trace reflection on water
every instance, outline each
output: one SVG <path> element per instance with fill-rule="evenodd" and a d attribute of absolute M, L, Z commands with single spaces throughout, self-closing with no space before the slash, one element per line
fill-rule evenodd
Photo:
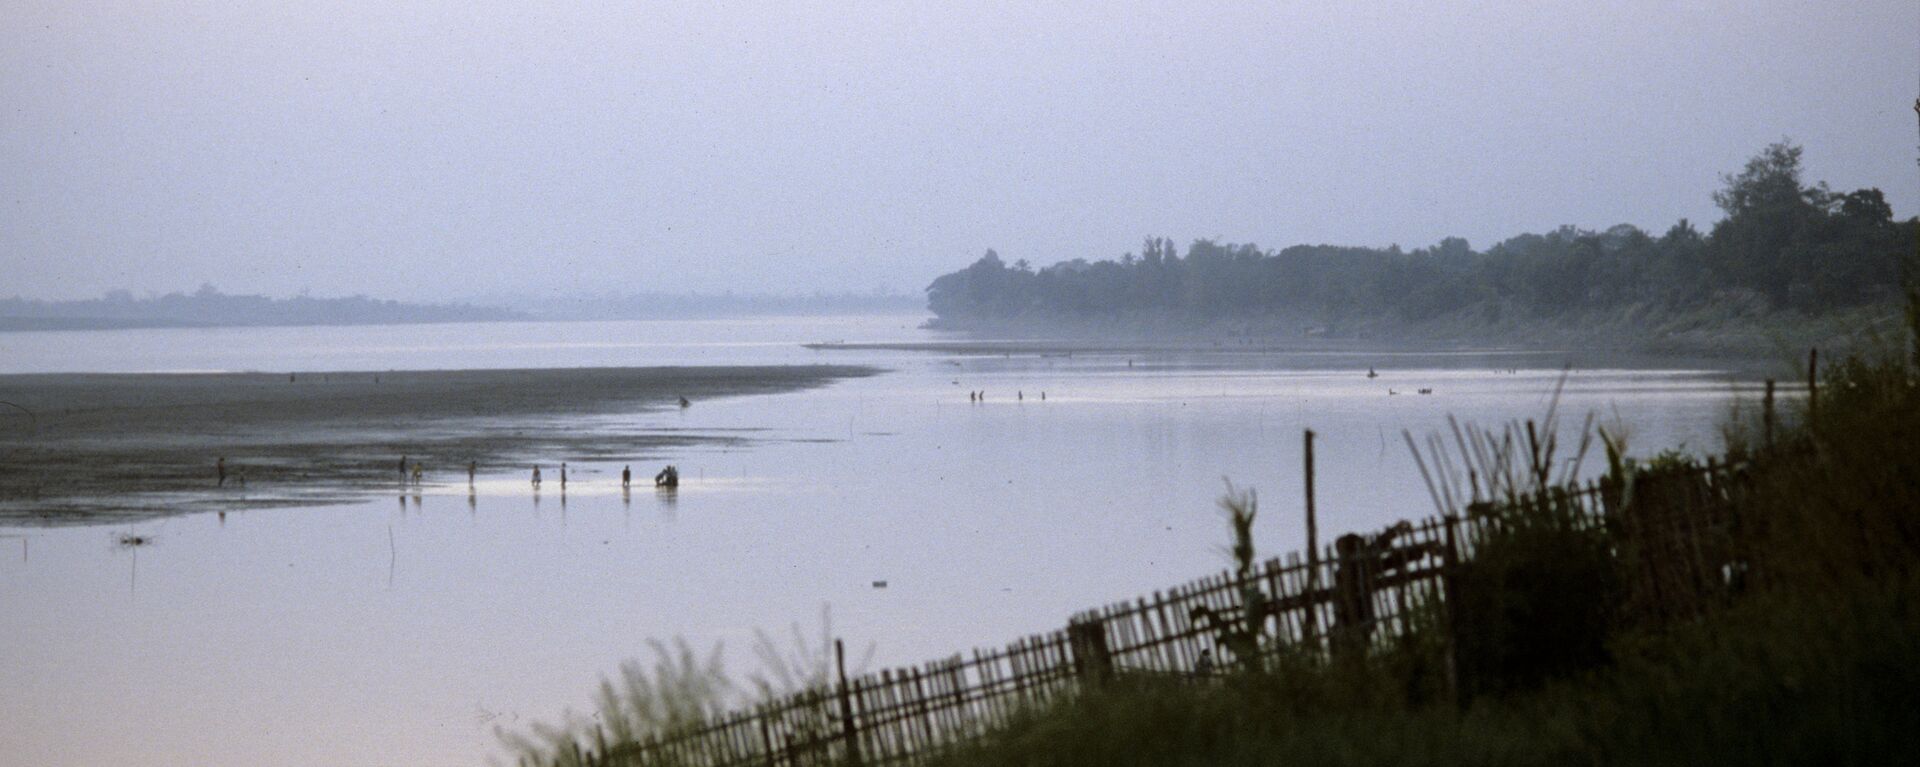
<path fill-rule="evenodd" d="M 1264 555 L 1299 546 L 1301 429 L 1315 428 L 1322 536 L 1428 513 L 1430 502 L 1399 434 L 1443 428 L 1447 414 L 1483 424 L 1542 414 L 1563 372 L 1553 356 L 1080 355 L 1059 357 L 862 352 L 897 372 L 807 392 L 706 402 L 658 418 L 659 424 L 709 432 L 755 429 L 755 442 L 703 445 L 605 463 L 560 454 L 542 458 L 550 468 L 568 461 L 568 481 L 531 485 L 526 468 L 466 478 L 465 467 L 401 487 L 390 502 L 175 517 L 106 530 L 164 543 L 127 549 L 101 545 L 102 528 L 11 530 L 21 554 L 0 559 L 0 741 L 21 764 L 479 763 L 491 748 L 490 725 L 558 718 L 561 707 L 586 705 L 596 680 L 659 636 L 748 647 L 753 629 L 808 622 L 826 601 L 846 639 L 876 645 L 878 665 L 910 663 L 1059 626 L 1074 610 L 1151 591 L 1223 568 L 1223 525 L 1213 508 L 1225 477 L 1262 491 L 1255 539 Z M 1578 369 L 1566 377 L 1560 408 L 1574 424 L 1589 410 L 1624 424 L 1638 453 L 1676 445 L 1708 451 L 1736 383 L 1709 369 Z M 679 488 L 624 487 L 623 467 L 644 478 L 669 463 L 683 470 Z M 745 358 L 820 360 L 816 352 L 747 344 Z M 355 732 L 354 738 L 310 738 L 310 732 Z M 532 341 L 517 328 L 502 346 Z"/>

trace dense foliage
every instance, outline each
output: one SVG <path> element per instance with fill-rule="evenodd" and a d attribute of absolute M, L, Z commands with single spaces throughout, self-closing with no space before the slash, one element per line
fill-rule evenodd
<path fill-rule="evenodd" d="M 1270 252 L 1253 245 L 1197 240 L 1182 255 L 1170 239 L 1148 238 L 1140 255 L 1129 253 L 1114 261 L 1070 260 L 1035 270 L 1023 260 L 1007 266 L 993 250 L 969 267 L 936 279 L 928 289 L 929 307 L 948 325 L 980 320 L 1087 318 L 1150 314 L 1202 321 L 1231 317 L 1286 316 L 1315 318 L 1388 317 L 1412 323 L 1466 310 L 1494 320 L 1511 310 L 1542 317 L 1636 305 L 1684 309 L 1718 298 L 1746 299 L 1766 309 L 1795 309 L 1809 314 L 1898 299 L 1901 261 L 1920 237 L 1920 218 L 1897 222 L 1878 188 L 1839 193 L 1802 183 L 1800 147 L 1780 142 L 1761 151 L 1713 197 L 1727 216 L 1704 234 L 1684 218 L 1659 237 L 1625 224 L 1596 232 L 1566 226 L 1545 234 L 1522 234 L 1479 252 L 1457 237 L 1415 251 L 1305 244 Z"/>

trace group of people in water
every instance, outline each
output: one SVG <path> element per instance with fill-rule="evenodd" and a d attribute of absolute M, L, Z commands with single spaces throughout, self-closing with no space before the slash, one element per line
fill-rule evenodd
<path fill-rule="evenodd" d="M 970 402 L 985 402 L 986 398 L 986 393 L 983 389 L 978 391 L 969 391 Z M 1016 392 L 1016 401 L 1024 401 L 1024 391 L 1020 390 Z M 1044 401 L 1047 399 L 1045 390 L 1039 393 L 1039 400 Z"/>
<path fill-rule="evenodd" d="M 419 484 L 426 473 L 426 465 L 417 461 L 410 463 L 405 455 L 399 458 L 399 481 L 403 484 Z M 680 484 L 680 469 L 669 464 L 653 477 L 653 486 L 660 488 L 678 488 Z M 634 486 L 634 467 L 625 464 L 620 470 L 620 487 Z M 480 463 L 476 461 L 467 461 L 467 486 L 471 486 L 480 473 Z M 545 479 L 540 472 L 540 465 L 536 463 L 532 480 L 535 490 L 539 490 Z M 561 492 L 566 492 L 566 478 L 568 474 L 565 461 L 561 461 Z M 227 481 L 227 459 L 221 458 L 219 469 L 222 483 Z"/>
<path fill-rule="evenodd" d="M 423 485 L 426 471 L 424 464 L 402 455 L 397 462 L 397 471 L 401 485 Z M 679 484 L 679 473 L 676 466 L 668 465 L 654 477 L 655 486 L 661 488 L 677 488 Z M 230 473 L 225 456 L 218 456 L 214 467 L 216 487 L 226 487 Z M 531 471 L 531 485 L 536 491 L 542 487 L 544 479 L 540 465 L 534 465 Z M 559 481 L 562 492 L 566 490 L 569 479 L 569 467 L 565 461 L 559 464 Z M 477 479 L 478 461 L 470 461 L 466 468 L 469 487 L 473 487 Z M 621 473 L 621 488 L 631 487 L 632 471 L 630 466 L 623 466 Z M 236 484 L 244 487 L 246 479 L 245 469 L 234 472 Z"/>
<path fill-rule="evenodd" d="M 410 462 L 407 456 L 403 455 L 399 458 L 398 467 L 399 478 L 402 484 L 422 485 L 424 481 L 425 468 L 423 463 L 416 461 Z M 477 462 L 471 460 L 466 468 L 470 487 L 474 483 L 477 473 Z"/>
<path fill-rule="evenodd" d="M 679 483 L 679 474 L 676 466 L 668 465 L 654 477 L 655 486 L 661 488 L 676 488 Z M 536 491 L 541 488 L 543 481 L 542 469 L 536 464 L 531 470 L 531 485 Z M 568 484 L 569 471 L 567 463 L 562 462 L 559 467 L 559 481 L 563 494 Z M 625 489 L 631 487 L 632 477 L 631 465 L 625 465 L 621 472 L 621 487 Z M 473 483 L 473 471 L 470 467 L 469 476 L 469 485 Z"/>
<path fill-rule="evenodd" d="M 410 460 L 408 456 L 402 454 L 397 461 L 397 472 L 402 485 L 421 486 L 424 482 L 426 470 L 423 463 Z M 668 465 L 653 478 L 657 488 L 677 488 L 679 484 L 679 473 L 677 467 Z M 225 456 L 217 456 L 214 468 L 216 487 L 225 487 L 228 483 L 230 471 Z M 534 465 L 531 470 L 531 486 L 537 492 L 542 486 L 544 479 L 540 465 Z M 476 482 L 478 470 L 478 461 L 470 461 L 467 467 L 467 476 L 470 492 Z M 563 495 L 568 484 L 569 472 L 567 463 L 563 462 L 559 464 L 559 482 Z M 621 473 L 621 485 L 623 489 L 631 486 L 632 476 L 631 466 L 624 466 Z M 244 486 L 246 482 L 246 473 L 243 467 L 235 475 L 236 484 Z M 691 407 L 691 401 L 683 396 L 676 399 L 681 410 Z M 290 373 L 289 382 L 295 381 Z"/>
<path fill-rule="evenodd" d="M 426 470 L 424 464 L 418 461 L 411 461 L 407 455 L 401 455 L 397 463 L 397 471 L 402 485 L 421 486 L 424 482 Z M 661 488 L 676 488 L 679 484 L 679 473 L 677 467 L 668 465 L 654 477 L 655 486 Z M 225 487 L 228 483 L 230 471 L 225 456 L 217 456 L 214 468 L 216 487 Z M 531 486 L 536 491 L 540 489 L 544 479 L 540 466 L 534 465 L 531 470 Z M 475 485 L 478 471 L 478 461 L 470 461 L 467 467 L 467 477 L 470 490 Z M 564 494 L 570 477 L 567 463 L 562 462 L 559 466 L 559 482 Z M 621 473 L 621 488 L 631 487 L 632 474 L 631 466 L 624 466 Z M 245 486 L 247 473 L 243 467 L 235 475 L 236 485 Z M 677 404 L 682 410 L 691 407 L 691 401 L 685 397 L 677 397 Z M 296 379 L 290 373 L 289 383 Z"/>

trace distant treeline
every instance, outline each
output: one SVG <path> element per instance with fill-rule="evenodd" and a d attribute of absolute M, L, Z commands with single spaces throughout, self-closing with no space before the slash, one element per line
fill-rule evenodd
<path fill-rule="evenodd" d="M 70 301 L 43 301 L 18 298 L 0 299 L 0 330 L 77 329 L 142 327 L 344 325 L 490 321 L 524 319 L 522 314 L 508 310 L 467 305 L 439 305 L 415 304 L 357 296 L 340 298 L 312 298 L 305 295 L 282 299 L 256 295 L 226 295 L 210 285 L 203 285 L 197 292 L 137 298 L 126 290 L 113 291 L 98 299 Z"/>
<path fill-rule="evenodd" d="M 724 317 L 745 316 L 895 313 L 922 311 L 925 301 L 919 296 L 875 291 L 871 293 L 854 293 L 795 295 L 761 294 L 666 294 L 662 293 L 534 298 L 499 297 L 493 302 L 521 310 L 540 319 L 559 320 L 603 320 Z"/>
<path fill-rule="evenodd" d="M 1684 310 L 1717 300 L 1744 301 L 1768 310 L 1792 309 L 1812 315 L 1867 304 L 1897 304 L 1905 255 L 1915 251 L 1920 219 L 1896 221 L 1880 189 L 1839 193 L 1801 183 L 1801 148 L 1785 142 L 1767 147 L 1713 195 L 1726 216 L 1704 234 L 1684 218 L 1658 237 L 1626 224 L 1598 232 L 1566 227 L 1544 234 L 1522 234 L 1478 252 L 1458 237 L 1416 250 L 1302 244 L 1275 251 L 1202 239 L 1191 244 L 1183 257 L 1170 239 L 1148 238 L 1140 255 L 1129 253 L 1114 261 L 1071 260 L 1035 270 L 1023 259 L 1008 267 L 993 251 L 963 270 L 941 276 L 926 290 L 938 325 L 962 327 L 979 321 L 1097 319 L 1139 314 L 1198 321 L 1248 317 L 1379 318 L 1415 323 L 1458 313 L 1498 321 L 1505 312 L 1541 319 L 1635 306 Z"/>

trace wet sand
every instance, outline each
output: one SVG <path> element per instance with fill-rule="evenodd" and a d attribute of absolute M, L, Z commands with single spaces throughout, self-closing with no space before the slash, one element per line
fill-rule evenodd
<path fill-rule="evenodd" d="M 391 492 L 400 484 L 399 456 L 425 464 L 428 483 L 464 483 L 468 461 L 477 461 L 482 473 L 561 461 L 642 460 L 676 447 L 749 441 L 752 432 L 688 432 L 623 427 L 615 420 L 584 429 L 582 417 L 677 407 L 680 396 L 691 400 L 792 391 L 879 372 L 868 367 L 825 365 L 227 374 L 68 374 L 0 376 L 0 493 L 0 524 L 80 524 L 194 511 L 331 503 Z M 226 457 L 228 482 L 217 487 L 215 461 Z"/>

